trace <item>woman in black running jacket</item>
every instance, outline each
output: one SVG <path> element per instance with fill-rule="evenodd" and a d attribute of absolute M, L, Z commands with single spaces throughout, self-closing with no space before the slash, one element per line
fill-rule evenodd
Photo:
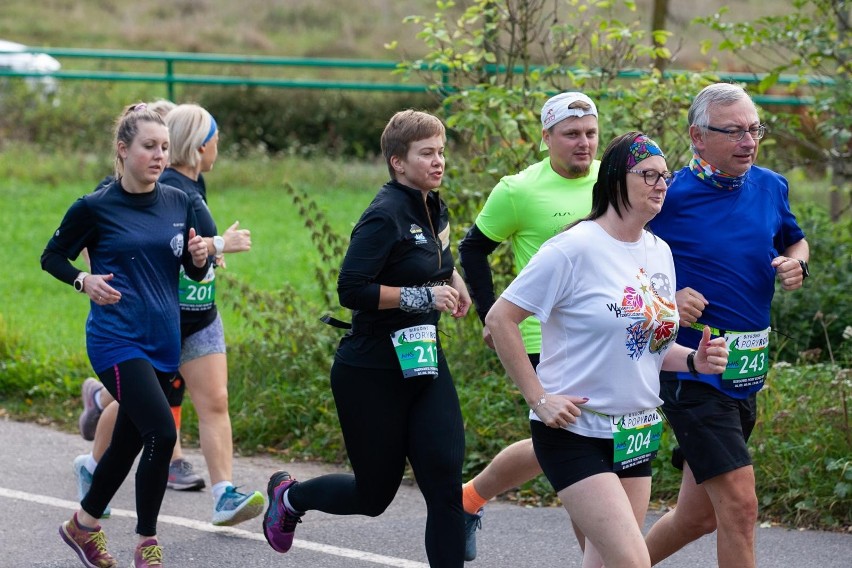
<path fill-rule="evenodd" d="M 292 544 L 294 529 L 307 509 L 334 514 L 380 515 L 388 506 L 398 490 L 408 459 L 428 508 L 425 543 L 430 566 L 462 568 L 464 543 L 461 492 L 461 473 L 464 451 L 463 422 L 457 395 L 440 343 L 438 328 L 441 311 L 463 318 L 472 303 L 460 275 L 454 269 L 449 244 L 449 211 L 437 192 L 444 175 L 445 126 L 435 116 L 410 110 L 394 114 L 382 134 L 382 149 L 392 178 L 379 191 L 354 228 L 337 283 L 340 303 L 353 311 L 352 328 L 341 340 L 331 372 L 331 384 L 353 474 L 332 474 L 297 483 L 283 470 L 273 475 L 268 485 L 270 505 L 264 519 L 264 533 L 272 548 L 285 553 Z"/>

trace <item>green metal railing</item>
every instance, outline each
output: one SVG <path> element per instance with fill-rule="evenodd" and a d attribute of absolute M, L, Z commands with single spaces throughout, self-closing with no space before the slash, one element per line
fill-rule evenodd
<path fill-rule="evenodd" d="M 445 77 L 440 68 L 421 67 L 421 71 L 433 71 L 442 75 L 434 84 L 398 82 L 332 80 L 296 78 L 255 77 L 248 75 L 212 75 L 189 73 L 178 73 L 174 70 L 178 64 L 207 65 L 233 65 L 254 67 L 332 69 L 339 71 L 375 71 L 380 76 L 388 75 L 398 68 L 398 63 L 392 61 L 208 54 L 59 48 L 31 48 L 22 53 L 43 53 L 56 58 L 110 60 L 163 63 L 163 72 L 68 70 L 45 73 L 0 68 L 0 77 L 50 77 L 61 80 L 117 81 L 162 83 L 166 85 L 168 100 L 175 100 L 175 86 L 179 84 L 238 86 L 257 86 L 283 88 L 406 92 L 423 92 L 442 87 L 445 83 Z M 789 95 L 756 95 L 752 97 L 758 104 L 799 106 L 812 104 L 813 97 Z M 748 83 L 759 83 L 764 75 L 750 73 L 718 73 L 720 80 Z M 624 79 L 639 78 L 648 72 L 640 70 L 623 70 L 617 76 Z M 802 80 L 796 75 L 782 75 L 778 80 L 778 84 L 791 84 Z M 834 83 L 830 78 L 812 78 L 808 84 L 823 86 Z M 669 70 L 664 73 L 668 76 L 690 73 L 686 71 Z M 502 71 L 505 67 L 494 67 L 491 71 Z M 523 72 L 523 68 L 515 68 L 516 72 Z"/>

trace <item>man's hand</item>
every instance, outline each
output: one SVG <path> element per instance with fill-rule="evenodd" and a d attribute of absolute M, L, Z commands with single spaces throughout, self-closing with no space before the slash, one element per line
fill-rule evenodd
<path fill-rule="evenodd" d="M 801 288 L 804 278 L 802 267 L 800 263 L 797 259 L 780 256 L 772 260 L 772 265 L 776 270 L 776 276 L 781 284 L 784 291 L 791 291 Z"/>
<path fill-rule="evenodd" d="M 697 322 L 709 302 L 704 297 L 701 293 L 691 288 L 687 287 L 676 291 L 676 302 L 680 319 L 680 325 L 683 327 L 688 327 L 692 324 Z"/>

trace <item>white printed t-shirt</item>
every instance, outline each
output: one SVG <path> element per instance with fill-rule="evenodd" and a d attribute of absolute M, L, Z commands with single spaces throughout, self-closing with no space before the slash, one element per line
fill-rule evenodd
<path fill-rule="evenodd" d="M 580 435 L 602 438 L 612 438 L 610 417 L 657 407 L 662 403 L 659 393 L 659 373 L 666 350 L 676 339 L 679 321 L 675 300 L 675 270 L 670 249 L 663 240 L 645 231 L 639 242 L 625 243 L 613 238 L 596 222 L 585 221 L 547 241 L 503 293 L 503 298 L 532 313 L 542 324 L 542 342 L 541 359 L 537 372 L 546 393 L 589 397 L 589 402 L 579 407 L 597 412 L 582 412 L 576 423 L 566 428 Z M 531 410 L 530 420 L 539 420 Z"/>

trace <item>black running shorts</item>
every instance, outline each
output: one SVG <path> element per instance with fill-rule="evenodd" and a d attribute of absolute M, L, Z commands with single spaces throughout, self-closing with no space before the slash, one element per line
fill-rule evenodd
<path fill-rule="evenodd" d="M 531 419 L 530 426 L 535 454 L 545 475 L 557 493 L 567 487 L 594 475 L 602 473 L 613 473 L 613 440 L 583 436 L 564 429 L 550 428 L 540 421 Z M 616 472 L 618 478 L 650 477 L 652 473 L 651 461 Z"/>
<path fill-rule="evenodd" d="M 735 399 L 702 382 L 690 380 L 661 380 L 661 397 L 664 401 L 662 410 L 680 445 L 673 453 L 672 464 L 680 470 L 684 460 L 688 463 L 697 483 L 701 483 L 714 477 L 751 464 L 752 460 L 746 445 L 756 422 L 756 393 L 745 399 Z"/>

